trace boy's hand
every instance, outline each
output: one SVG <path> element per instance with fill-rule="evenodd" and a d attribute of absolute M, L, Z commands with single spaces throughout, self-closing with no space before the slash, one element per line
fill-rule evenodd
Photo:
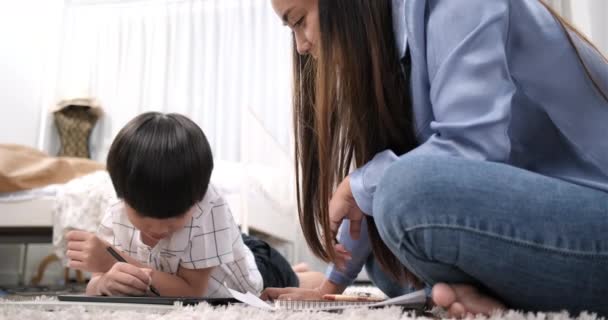
<path fill-rule="evenodd" d="M 98 281 L 97 287 L 99 295 L 117 296 L 142 296 L 147 294 L 152 278 L 152 269 L 140 268 L 126 263 L 118 262 L 113 265 L 111 269 L 102 276 Z"/>
<path fill-rule="evenodd" d="M 68 241 L 66 254 L 69 259 L 68 267 L 85 271 L 97 273 L 103 273 L 108 272 L 116 262 L 114 258 L 105 250 L 109 244 L 102 240 L 92 233 L 84 231 L 73 231 L 67 232 L 66 237 Z"/>

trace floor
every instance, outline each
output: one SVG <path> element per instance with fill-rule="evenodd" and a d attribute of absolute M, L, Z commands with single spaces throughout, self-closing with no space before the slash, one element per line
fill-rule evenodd
<path fill-rule="evenodd" d="M 30 300 L 35 297 L 42 296 L 53 297 L 58 295 L 83 293 L 85 291 L 86 285 L 78 284 L 69 284 L 66 286 L 39 286 L 35 287 L 19 286 L 0 286 L 0 298 L 3 299 L 18 301 L 25 300 Z"/>

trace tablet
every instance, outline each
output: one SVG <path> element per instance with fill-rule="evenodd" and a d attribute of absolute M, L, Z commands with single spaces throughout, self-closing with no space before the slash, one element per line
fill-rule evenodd
<path fill-rule="evenodd" d="M 124 296 L 98 296 L 76 295 L 59 295 L 58 297 L 59 301 L 105 303 L 117 303 L 140 304 L 169 305 L 173 305 L 177 302 L 181 302 L 184 305 L 196 305 L 200 303 L 205 302 L 213 306 L 225 305 L 237 303 L 241 303 L 239 301 L 233 298 L 213 298 L 191 297 L 150 297 L 144 296 L 140 297 Z"/>

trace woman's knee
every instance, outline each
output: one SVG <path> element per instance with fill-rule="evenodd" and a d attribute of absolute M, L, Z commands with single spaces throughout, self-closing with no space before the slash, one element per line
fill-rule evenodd
<path fill-rule="evenodd" d="M 457 173 L 452 172 L 451 164 L 456 158 L 451 157 L 429 156 L 404 156 L 386 170 L 376 189 L 374 197 L 373 216 L 379 231 L 383 237 L 396 240 L 402 238 L 403 232 L 419 224 L 429 222 L 433 215 L 441 214 L 441 208 L 446 206 L 451 193 L 456 192 L 458 181 Z"/>

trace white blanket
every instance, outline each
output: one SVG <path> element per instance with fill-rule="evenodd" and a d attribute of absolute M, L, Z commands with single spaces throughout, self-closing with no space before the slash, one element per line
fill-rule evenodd
<path fill-rule="evenodd" d="M 70 230 L 76 229 L 95 232 L 105 211 L 111 204 L 117 200 L 113 186 L 107 171 L 98 171 L 70 181 L 57 190 L 56 201 L 53 213 L 53 244 L 55 248 L 55 254 L 66 264 L 65 254 L 67 247 L 67 242 L 64 235 Z"/>

